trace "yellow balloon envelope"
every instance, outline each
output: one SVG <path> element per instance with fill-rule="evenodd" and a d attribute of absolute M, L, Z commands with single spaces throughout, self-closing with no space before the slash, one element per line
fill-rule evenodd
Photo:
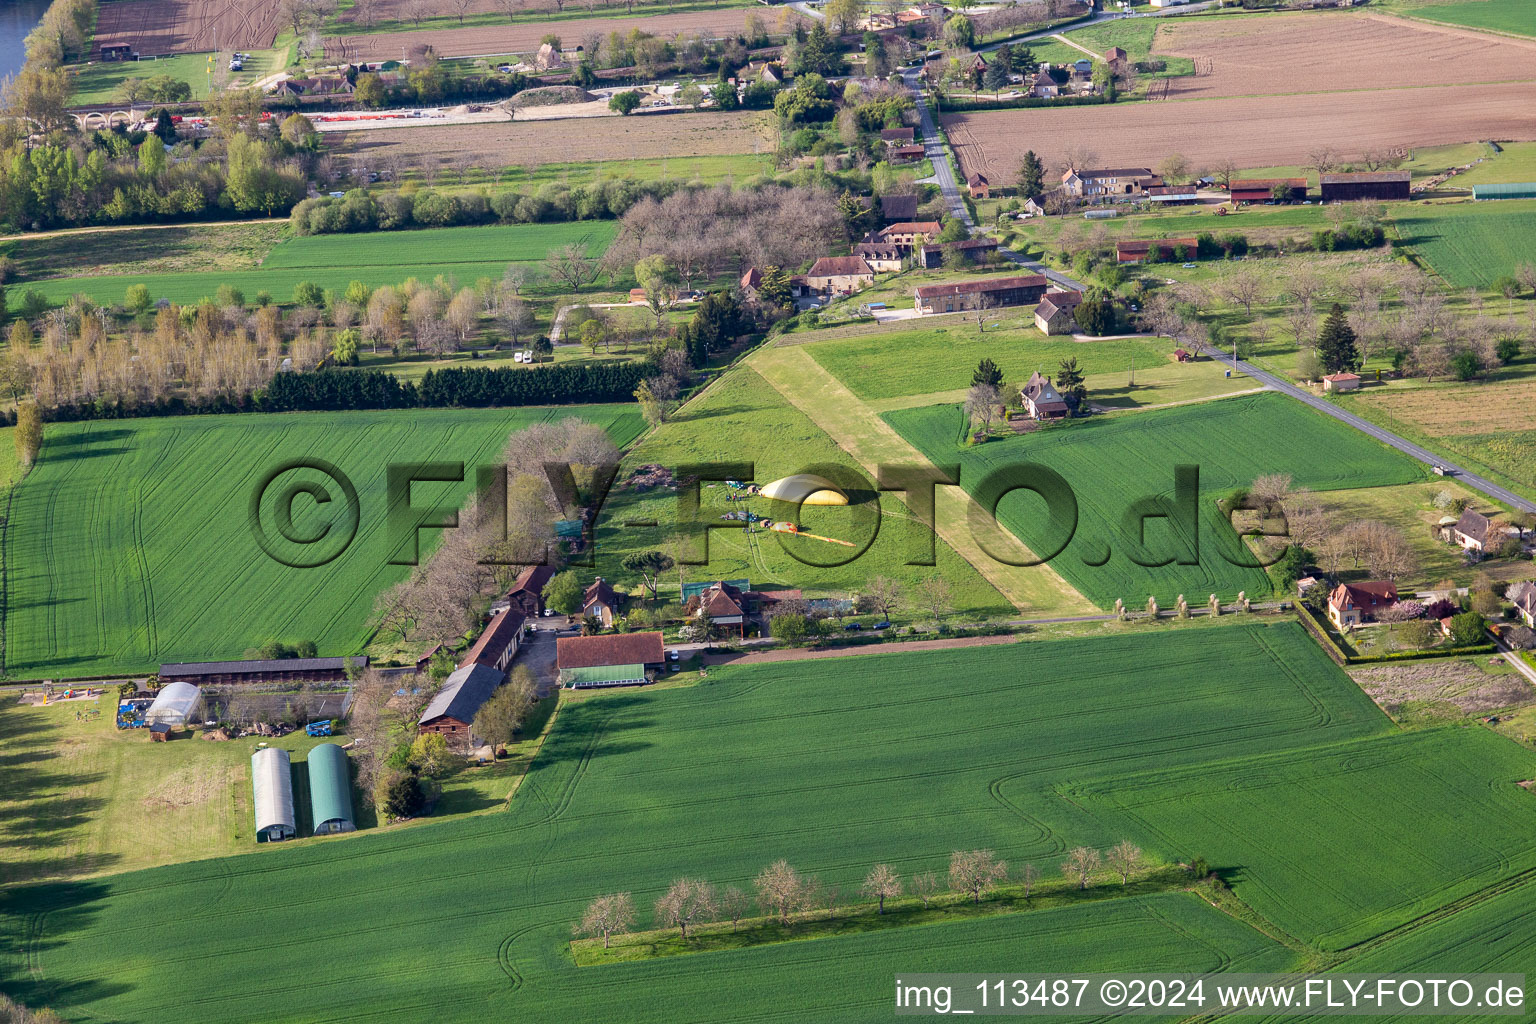
<path fill-rule="evenodd" d="M 822 477 L 810 474 L 796 474 L 772 482 L 761 489 L 761 495 L 771 498 L 801 504 L 829 506 L 848 505 L 848 498 L 834 483 Z"/>

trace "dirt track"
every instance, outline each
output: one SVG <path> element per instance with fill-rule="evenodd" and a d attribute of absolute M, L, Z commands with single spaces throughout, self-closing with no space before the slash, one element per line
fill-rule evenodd
<path fill-rule="evenodd" d="M 500 123 L 495 124 L 397 128 L 328 134 L 327 148 L 342 154 L 366 153 L 376 156 L 388 152 L 410 159 L 435 155 L 443 164 L 466 152 L 478 156 L 483 167 L 624 159 L 677 158 L 679 175 L 687 173 L 687 157 L 770 152 L 761 114 L 749 112 L 716 112 Z"/>
<path fill-rule="evenodd" d="M 1101 164 L 1112 166 L 1153 166 L 1172 153 L 1181 153 L 1196 165 L 1211 166 L 1227 156 L 1246 168 L 1300 164 L 1317 145 L 1331 145 L 1348 160 L 1366 150 L 1398 146 L 1417 147 L 1490 139 L 1522 141 L 1536 140 L 1536 84 L 1524 83 L 1157 102 L 1055 109 L 1043 108 L 955 114 L 941 118 L 965 175 L 979 170 L 994 183 L 1013 183 L 1024 152 L 1032 149 L 1050 163 L 1073 145 L 1092 148 Z"/>
<path fill-rule="evenodd" d="M 1353 13 L 1305 14 L 1226 19 L 1173 19 L 1157 26 L 1153 54 L 1192 58 L 1205 73 L 1170 80 L 1168 97 L 1174 99 L 1407 87 L 1440 84 L 1479 84 L 1536 80 L 1536 41 L 1506 39 L 1376 15 Z"/>
<path fill-rule="evenodd" d="M 265 49 L 273 44 L 278 30 L 279 0 L 117 0 L 99 5 L 97 29 L 93 45 L 98 54 L 102 45 L 129 44 L 142 55 L 159 55 L 235 49 Z"/>
<path fill-rule="evenodd" d="M 625 34 L 637 29 L 660 37 L 704 33 L 721 36 L 742 32 L 748 16 L 756 13 L 771 33 L 779 30 L 780 17 L 801 18 L 786 7 L 779 11 L 757 7 L 639 17 L 597 18 L 551 22 L 540 22 L 348 36 L 326 40 L 327 55 L 352 61 L 398 60 L 414 46 L 430 45 L 439 56 L 452 57 L 491 54 L 519 54 L 536 52 L 544 35 L 557 33 L 567 47 L 576 45 L 593 32 L 603 37 L 615 31 Z"/>

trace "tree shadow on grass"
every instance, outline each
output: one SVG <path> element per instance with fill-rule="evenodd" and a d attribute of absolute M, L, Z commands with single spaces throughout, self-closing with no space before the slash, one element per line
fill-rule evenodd
<path fill-rule="evenodd" d="M 123 983 L 91 980 L 68 982 L 46 978 L 40 966 L 47 953 L 64 946 L 69 940 L 91 928 L 110 889 L 105 883 L 86 881 L 59 881 L 0 889 L 0 961 L 19 965 L 19 970 L 0 980 L 0 991 L 28 1007 L 61 1009 L 123 994 L 134 987 Z"/>
<path fill-rule="evenodd" d="M 60 727 L 48 721 L 46 711 L 28 709 L 8 709 L 0 715 L 0 749 L 6 752 L 0 767 L 0 793 L 8 806 L 0 823 L 0 884 L 102 871 L 121 858 L 112 854 L 72 854 L 66 852 L 72 833 L 90 823 L 106 803 L 101 797 L 80 795 L 84 789 L 103 780 L 103 771 L 78 769 L 59 754 Z"/>

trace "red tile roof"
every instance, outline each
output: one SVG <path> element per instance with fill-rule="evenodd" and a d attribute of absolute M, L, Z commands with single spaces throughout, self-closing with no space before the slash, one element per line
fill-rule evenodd
<path fill-rule="evenodd" d="M 1396 604 L 1398 597 L 1396 584 L 1390 581 L 1373 581 L 1364 583 L 1338 585 L 1330 595 L 1329 604 L 1336 608 L 1356 607 L 1367 613 Z"/>
<path fill-rule="evenodd" d="M 638 633 L 561 638 L 557 642 L 557 665 L 560 670 L 635 664 L 657 664 L 666 660 L 662 632 L 642 632 Z"/>
<path fill-rule="evenodd" d="M 937 222 L 927 221 L 929 222 L 906 222 L 894 223 L 881 230 L 880 235 L 901 234 L 916 234 L 920 233 L 937 235 L 941 230 L 941 225 Z"/>

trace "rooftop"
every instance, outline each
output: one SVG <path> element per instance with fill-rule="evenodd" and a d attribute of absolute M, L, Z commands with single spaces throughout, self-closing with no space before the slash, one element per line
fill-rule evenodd
<path fill-rule="evenodd" d="M 630 664 L 651 664 L 664 662 L 665 656 L 662 632 L 641 632 L 637 633 L 561 638 L 557 641 L 557 662 L 560 670 Z"/>

